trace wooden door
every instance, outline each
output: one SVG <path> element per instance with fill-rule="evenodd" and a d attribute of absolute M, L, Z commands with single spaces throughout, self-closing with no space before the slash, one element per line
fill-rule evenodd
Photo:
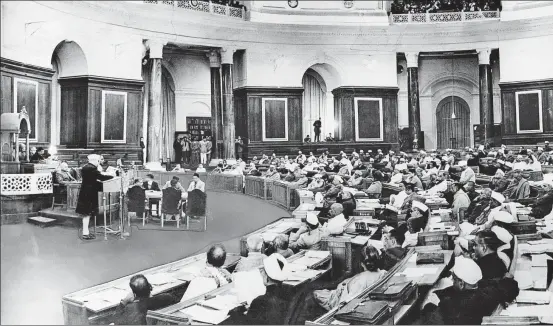
<path fill-rule="evenodd" d="M 455 149 L 470 146 L 470 110 L 467 103 L 462 99 L 456 96 L 451 97 L 451 96 L 442 100 L 438 105 L 436 113 L 437 135 L 437 149 L 443 149 L 450 148 Z"/>

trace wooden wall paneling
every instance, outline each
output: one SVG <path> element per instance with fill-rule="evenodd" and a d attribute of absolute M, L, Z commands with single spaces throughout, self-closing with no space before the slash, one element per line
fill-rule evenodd
<path fill-rule="evenodd" d="M 1 103 L 2 107 L 1 109 L 1 113 L 9 113 L 13 112 L 13 76 L 9 75 L 2 74 L 1 79 Z"/>
<path fill-rule="evenodd" d="M 238 136 L 249 138 L 248 131 L 248 122 L 247 115 L 248 111 L 247 104 L 247 98 L 245 92 L 241 91 L 234 92 L 235 123 L 235 135 Z"/>
<path fill-rule="evenodd" d="M 248 104 L 247 112 L 248 126 L 248 131 L 250 142 L 257 141 L 262 141 L 262 103 L 261 105 L 262 98 L 257 96 L 247 96 Z"/>
<path fill-rule="evenodd" d="M 553 88 L 551 88 L 542 90 L 542 100 L 543 120 L 543 132 L 553 132 Z"/>
<path fill-rule="evenodd" d="M 302 127 L 303 123 L 302 106 L 302 97 L 288 97 L 288 137 L 289 141 L 295 141 L 293 140 L 302 141 L 303 139 L 303 135 Z"/>
<path fill-rule="evenodd" d="M 516 134 L 516 100 L 514 91 L 507 92 L 502 92 L 502 117 L 504 128 L 504 134 L 508 135 L 511 134 Z"/>
<path fill-rule="evenodd" d="M 348 92 L 342 99 L 342 105 L 341 109 L 342 115 L 342 122 L 341 120 L 342 128 L 342 137 L 339 139 L 342 141 L 355 141 L 355 134 L 356 126 L 355 119 L 354 94 Z"/>
<path fill-rule="evenodd" d="M 398 123 L 397 125 L 398 118 L 397 101 L 397 97 L 386 96 L 382 98 L 384 125 L 384 142 L 394 143 L 398 142 Z"/>
<path fill-rule="evenodd" d="M 37 122 L 38 127 L 37 134 L 37 138 L 38 142 L 50 143 L 51 117 L 51 83 L 39 83 L 38 88 L 38 99 Z"/>
<path fill-rule="evenodd" d="M 142 94 L 139 92 L 129 92 L 127 96 L 127 133 L 126 138 L 127 144 L 139 145 L 139 141 L 142 134 L 142 130 L 143 112 L 141 109 L 141 100 Z"/>
<path fill-rule="evenodd" d="M 89 88 L 88 93 L 88 109 L 86 117 L 88 121 L 87 132 L 87 145 L 100 145 L 101 141 L 101 121 L 102 117 L 101 113 L 102 99 L 102 90 L 95 88 Z"/>

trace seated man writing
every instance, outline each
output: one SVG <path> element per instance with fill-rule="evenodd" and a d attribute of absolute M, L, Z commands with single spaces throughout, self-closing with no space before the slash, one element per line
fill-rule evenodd
<path fill-rule="evenodd" d="M 320 250 L 320 243 L 323 237 L 328 235 L 327 230 L 320 227 L 320 225 L 317 217 L 313 215 L 308 215 L 305 224 L 303 224 L 297 232 L 290 235 L 290 247 L 295 253 L 302 249 L 315 250 Z"/>
<path fill-rule="evenodd" d="M 383 248 L 380 261 L 378 267 L 383 270 L 388 270 L 395 266 L 395 264 L 405 257 L 407 249 L 401 247 L 404 241 L 404 235 L 400 233 L 397 229 L 387 228 L 389 229 L 383 230 L 382 239 Z"/>

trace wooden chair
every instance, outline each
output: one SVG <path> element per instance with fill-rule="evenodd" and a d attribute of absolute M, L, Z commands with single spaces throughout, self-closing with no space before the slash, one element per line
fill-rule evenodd
<path fill-rule="evenodd" d="M 127 193 L 127 200 L 128 198 L 127 207 L 129 213 L 134 212 L 138 218 L 142 214 L 142 225 L 144 226 L 146 222 L 146 215 L 145 210 L 147 201 L 144 189 L 137 187 L 130 187 Z M 131 219 L 129 216 L 129 224 L 130 226 Z"/>
<path fill-rule="evenodd" d="M 165 216 L 168 215 L 175 216 L 179 216 L 176 218 L 177 228 L 181 227 L 180 226 L 180 220 L 182 217 L 182 210 L 180 209 L 181 199 L 182 192 L 173 188 L 162 189 L 163 195 L 161 205 L 161 226 L 163 229 L 164 225 Z"/>

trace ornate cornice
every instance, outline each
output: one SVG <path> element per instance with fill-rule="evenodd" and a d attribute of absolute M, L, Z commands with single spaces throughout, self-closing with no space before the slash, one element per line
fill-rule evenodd
<path fill-rule="evenodd" d="M 52 77 L 55 72 L 53 69 L 49 68 L 32 65 L 9 59 L 8 58 L 0 57 L 0 65 L 2 72 L 11 72 L 23 76 L 31 76 L 36 78 L 43 79 L 51 81 Z"/>

